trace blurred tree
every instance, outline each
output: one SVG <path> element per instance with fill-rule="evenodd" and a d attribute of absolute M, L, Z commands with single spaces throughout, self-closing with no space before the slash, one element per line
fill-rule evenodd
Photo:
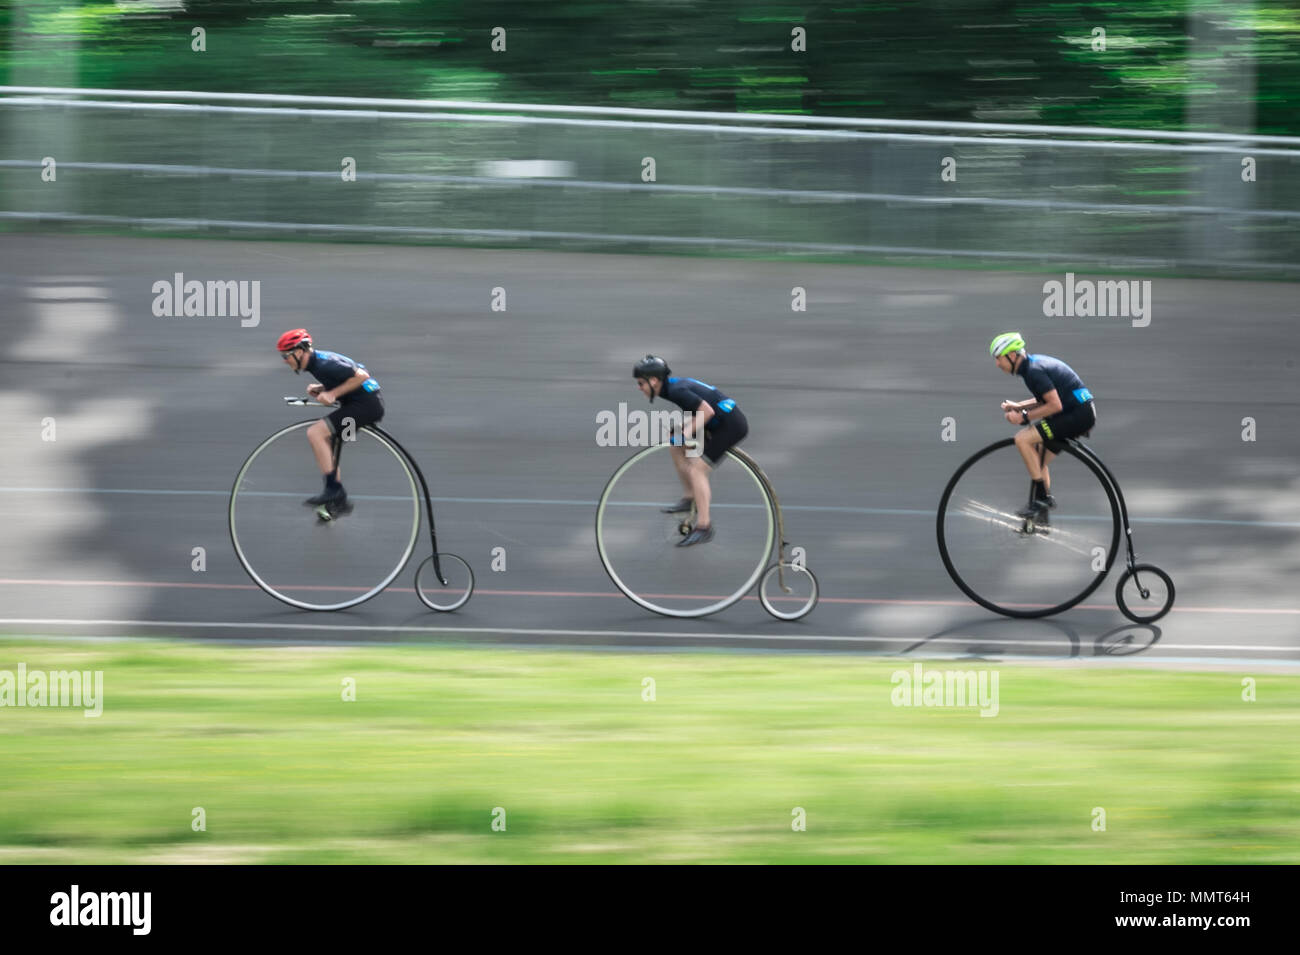
<path fill-rule="evenodd" d="M 1216 96 L 1216 108 L 1196 116 L 1255 117 L 1259 132 L 1300 133 L 1293 105 L 1300 97 L 1300 13 L 1294 4 L 1263 7 L 1251 0 L 1146 0 L 1142 4 L 1052 2 L 1048 0 L 907 0 L 784 3 L 729 0 L 150 0 L 87 4 L 56 0 L 0 0 L 0 77 L 31 77 L 76 39 L 81 82 L 87 85 L 497 99 L 518 101 L 963 120 L 991 120 L 1178 128 L 1188 122 L 1188 96 Z M 1191 58 L 1215 55 L 1238 58 L 1232 75 L 1254 79 L 1205 88 Z M 1191 22 L 1224 24 L 1224 49 L 1190 49 Z M 206 53 L 191 52 L 189 34 L 196 25 L 209 31 Z M 505 28 L 505 52 L 491 49 L 494 27 Z M 792 50 L 792 29 L 806 33 L 806 50 Z M 1099 50 L 1094 30 L 1105 30 L 1105 48 Z"/>

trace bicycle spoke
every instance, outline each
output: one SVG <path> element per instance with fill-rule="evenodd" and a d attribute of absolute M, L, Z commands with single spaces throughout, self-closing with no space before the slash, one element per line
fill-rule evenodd
<path fill-rule="evenodd" d="M 1017 534 L 1026 533 L 1040 534 L 1045 541 L 1065 548 L 1077 554 L 1092 558 L 1092 547 L 1097 546 L 1094 539 L 1072 533 L 1061 529 L 1056 525 L 1037 525 L 1033 531 L 1028 532 L 1024 531 L 1025 520 L 1013 513 L 1001 511 L 990 505 L 967 500 L 962 507 L 963 512 L 977 519 L 983 519 Z"/>

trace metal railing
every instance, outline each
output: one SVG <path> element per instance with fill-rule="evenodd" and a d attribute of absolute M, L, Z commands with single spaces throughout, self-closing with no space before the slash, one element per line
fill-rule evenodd
<path fill-rule="evenodd" d="M 34 225 L 247 235 L 282 234 L 635 250 L 677 248 L 915 261 L 953 258 L 1086 268 L 1294 277 L 1300 269 L 1300 137 L 744 114 L 468 102 L 201 92 L 0 87 L 0 222 L 17 229 Z"/>

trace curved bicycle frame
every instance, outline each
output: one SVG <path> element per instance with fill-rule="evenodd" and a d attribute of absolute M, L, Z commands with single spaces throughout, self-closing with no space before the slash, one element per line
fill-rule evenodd
<path fill-rule="evenodd" d="M 1086 589 L 1069 601 L 1045 609 L 1025 610 L 1011 610 L 997 605 L 974 592 L 953 566 L 945 544 L 940 547 L 940 556 L 949 575 L 964 593 L 978 604 L 994 612 L 1007 616 L 1026 619 L 1043 617 L 1063 612 L 1077 605 L 1097 590 L 1105 580 L 1118 554 L 1118 540 L 1113 540 L 1113 545 L 1103 568 Z M 1132 567 L 1135 562 L 1126 505 L 1114 476 L 1094 452 L 1077 439 L 1065 439 L 1061 443 L 1071 448 L 1099 479 L 1114 513 L 1118 512 L 1128 551 L 1128 567 Z M 942 540 L 944 536 L 943 523 L 951 493 L 961 475 L 975 462 L 997 450 L 1014 445 L 1015 438 L 1006 438 L 993 443 L 977 451 L 964 461 L 947 485 L 936 516 L 936 529 Z"/>
<path fill-rule="evenodd" d="M 436 532 L 430 494 L 426 480 L 418 464 L 406 449 L 392 435 L 381 428 L 376 424 L 362 426 L 371 430 L 383 437 L 395 446 L 414 470 L 420 484 L 426 507 L 432 551 L 433 568 L 439 581 L 444 587 L 448 585 L 448 581 L 442 574 L 436 540 Z M 340 455 L 336 453 L 335 462 L 336 469 L 339 462 Z"/>
<path fill-rule="evenodd" d="M 362 425 L 362 430 L 369 430 L 377 434 L 396 447 L 407 463 L 414 471 L 419 481 L 424 500 L 426 513 L 429 524 L 433 565 L 436 576 L 443 586 L 447 586 L 448 582 L 441 571 L 436 539 L 436 533 L 430 495 L 427 482 L 418 464 L 401 443 L 377 424 Z M 336 435 L 333 440 L 334 454 L 334 467 L 336 472 L 340 465 L 343 441 Z"/>
<path fill-rule="evenodd" d="M 783 514 L 778 497 L 770 480 L 755 460 L 740 448 L 734 447 L 729 451 L 749 467 L 757 476 L 771 500 L 777 523 L 777 552 L 778 582 L 783 591 L 789 593 L 792 589 L 786 587 L 784 580 L 784 550 L 788 544 L 784 535 Z"/>
<path fill-rule="evenodd" d="M 1124 532 L 1127 554 L 1126 565 L 1129 570 L 1136 564 L 1136 559 L 1126 503 L 1117 479 L 1096 453 L 1080 440 L 1072 438 L 1063 441 L 1097 465 L 1109 483 L 1109 489 L 1119 506 L 1122 527 Z M 1113 563 L 1113 559 L 1107 565 L 1107 572 Z"/>

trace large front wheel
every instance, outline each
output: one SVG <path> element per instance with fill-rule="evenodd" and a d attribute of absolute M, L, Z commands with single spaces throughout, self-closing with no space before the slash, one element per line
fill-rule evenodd
<path fill-rule="evenodd" d="M 617 588 L 642 608 L 667 616 L 683 618 L 708 616 L 735 603 L 754 587 L 769 564 L 775 539 L 775 509 L 762 479 L 744 460 L 729 451 L 712 476 L 711 526 L 714 530 L 714 540 L 686 547 L 679 546 L 691 529 L 694 513 L 664 514 L 662 508 L 683 494 L 668 445 L 655 445 L 635 453 L 614 472 L 601 495 L 596 514 L 596 542 L 600 561 Z"/>
<path fill-rule="evenodd" d="M 1114 561 L 1120 542 L 1121 521 L 1119 506 L 1104 475 L 1094 463 L 1070 445 L 1048 465 L 1051 491 L 1058 504 L 1043 515 L 1023 517 L 1029 498 L 1030 479 L 1013 439 L 1004 439 L 978 452 L 959 467 L 942 494 L 937 516 L 938 547 L 945 567 L 956 585 L 979 606 L 1010 617 L 1040 617 L 1059 613 L 1081 602 L 1098 588 Z"/>
<path fill-rule="evenodd" d="M 368 428 L 356 429 L 355 440 L 343 441 L 338 474 L 348 493 L 348 509 L 322 517 L 302 502 L 322 489 L 321 478 L 305 434 L 312 421 L 304 421 L 282 429 L 263 441 L 241 466 L 231 492 L 228 515 L 231 540 L 239 563 L 262 590 L 287 604 L 309 610 L 338 610 L 354 606 L 380 593 L 401 573 L 415 548 L 420 522 L 420 501 L 414 477 L 402 453 L 390 441 Z"/>

